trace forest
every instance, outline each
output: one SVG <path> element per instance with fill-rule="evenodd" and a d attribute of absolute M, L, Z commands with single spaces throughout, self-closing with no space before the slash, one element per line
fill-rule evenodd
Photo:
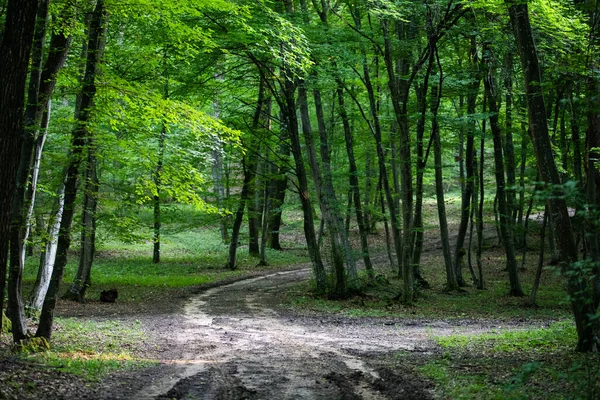
<path fill-rule="evenodd" d="M 198 360 L 203 349 L 174 354 L 191 343 L 192 328 L 212 318 L 212 328 L 200 335 L 222 347 L 223 337 L 215 333 L 219 317 L 244 315 L 258 325 L 244 328 L 238 320 L 225 328 L 248 336 L 255 330 L 273 331 L 266 346 L 293 341 L 294 352 L 310 348 L 346 365 L 317 379 L 328 383 L 300 398 L 600 398 L 600 3 L 594 0 L 0 0 L 0 398 L 40 398 L 46 388 L 67 386 L 56 398 L 81 398 L 86 383 L 68 385 L 45 369 L 49 365 L 100 384 L 88 398 L 292 398 L 247 380 L 251 363 L 278 365 L 252 354 L 238 358 L 227 350 L 210 352 L 211 363 L 189 362 L 176 385 L 155 387 L 156 392 L 133 392 L 126 384 L 112 388 L 105 378 L 151 369 L 153 379 L 167 373 L 157 349 L 163 346 L 173 353 L 168 360 Z M 361 348 L 346 352 L 335 324 L 347 324 L 382 347 L 377 363 Z M 300 343 L 282 321 L 289 320 L 310 331 L 315 321 L 340 342 L 330 348 L 313 339 Z M 416 337 L 394 344 L 394 339 L 365 326 L 380 323 Z M 476 380 L 473 376 L 494 375 L 494 358 L 519 360 L 505 361 L 494 383 Z M 108 347 L 132 349 L 111 361 L 100 356 Z M 299 394 L 301 366 L 284 393 Z M 165 338 L 165 329 L 189 341 L 180 348 Z M 31 377 L 31 388 L 17 374 Z M 103 369 L 90 379 L 90 368 Z"/>

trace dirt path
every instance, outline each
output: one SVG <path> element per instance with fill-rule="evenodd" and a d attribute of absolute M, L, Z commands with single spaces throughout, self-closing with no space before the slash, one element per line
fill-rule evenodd
<path fill-rule="evenodd" d="M 309 277 L 310 270 L 303 269 L 266 275 L 211 289 L 194 296 L 185 304 L 182 315 L 158 316 L 146 321 L 159 337 L 160 346 L 164 352 L 160 366 L 146 372 L 136 373 L 107 388 L 102 398 L 166 399 L 425 399 L 433 397 L 428 383 L 421 381 L 405 371 L 389 369 L 389 356 L 400 351 L 421 353 L 437 351 L 431 337 L 456 333 L 478 333 L 498 328 L 493 322 L 485 323 L 434 321 L 413 321 L 372 318 L 351 318 L 335 316 L 299 316 L 278 308 L 281 293 L 289 286 Z"/>

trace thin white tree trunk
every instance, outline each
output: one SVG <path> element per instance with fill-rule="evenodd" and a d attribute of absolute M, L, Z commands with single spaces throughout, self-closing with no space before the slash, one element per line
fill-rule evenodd
<path fill-rule="evenodd" d="M 50 281 L 56 257 L 59 230 L 62 218 L 64 206 L 64 183 L 57 194 L 57 199 L 53 213 L 48 224 L 47 236 L 40 257 L 40 264 L 36 281 L 28 302 L 28 308 L 36 310 L 41 309 Z"/>
<path fill-rule="evenodd" d="M 33 214 L 38 179 L 42 154 L 48 131 L 51 108 L 51 103 L 50 99 L 47 103 L 46 109 L 41 122 L 41 127 L 42 133 L 37 135 L 36 136 L 33 163 L 31 170 L 30 182 L 25 200 L 28 207 L 25 223 L 25 230 L 21 247 L 21 265 L 24 265 L 26 255 L 27 243 L 31 229 L 31 225 Z"/>

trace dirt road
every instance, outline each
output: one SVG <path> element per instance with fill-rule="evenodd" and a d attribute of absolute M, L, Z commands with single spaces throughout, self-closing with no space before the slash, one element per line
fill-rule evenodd
<path fill-rule="evenodd" d="M 275 273 L 211 289 L 192 297 L 185 305 L 182 315 L 154 319 L 156 334 L 162 335 L 160 347 L 164 349 L 161 365 L 149 372 L 132 374 L 129 381 L 125 380 L 104 392 L 104 398 L 168 399 L 432 399 L 431 385 L 413 376 L 397 365 L 390 367 L 389 356 L 401 351 L 422 353 L 436 350 L 431 337 L 459 332 L 474 333 L 494 329 L 494 324 L 475 324 L 466 322 L 386 320 L 375 318 L 351 318 L 335 316 L 299 316 L 278 308 L 281 292 L 288 286 L 308 278 L 310 270 L 303 270 Z"/>

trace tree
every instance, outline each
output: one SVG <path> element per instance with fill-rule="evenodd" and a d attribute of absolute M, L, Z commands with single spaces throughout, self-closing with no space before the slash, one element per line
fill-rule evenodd
<path fill-rule="evenodd" d="M 0 185 L 3 189 L 0 194 L 0 311 L 3 305 L 10 230 L 11 229 L 13 195 L 16 185 L 16 178 L 20 160 L 20 150 L 25 133 L 23 129 L 23 113 L 25 105 L 25 88 L 28 68 L 38 4 L 38 0 L 10 0 L 7 5 L 5 24 L 0 44 Z M 25 333 L 25 328 L 21 321 L 17 321 L 15 339 L 20 340 Z M 17 288 L 12 285 L 8 287 L 15 299 Z"/>
<path fill-rule="evenodd" d="M 540 69 L 529 17 L 529 12 L 527 4 L 519 4 L 509 0 L 504 0 L 509 7 L 510 17 L 524 74 L 529 123 L 539 173 L 543 181 L 551 187 L 552 195 L 548 200 L 551 225 L 556 243 L 561 268 L 567 279 L 567 285 L 571 306 L 575 319 L 578 337 L 577 351 L 590 351 L 598 347 L 598 320 L 594 321 L 595 309 L 593 304 L 587 297 L 588 290 L 586 281 L 575 268 L 577 259 L 577 249 L 574 242 L 572 228 L 565 200 L 561 195 L 561 180 L 555 162 L 550 141 L 546 116 L 546 109 L 543 95 Z"/>
<path fill-rule="evenodd" d="M 79 172 L 85 146 L 85 140 L 89 133 L 89 124 L 92 114 L 94 103 L 94 97 L 97 89 L 96 82 L 100 61 L 104 47 L 104 41 L 103 36 L 105 32 L 104 26 L 108 13 L 102 0 L 98 0 L 91 18 L 89 32 L 89 39 L 85 72 L 81 90 L 81 100 L 76 117 L 76 125 L 73 131 L 71 146 L 69 165 L 66 172 L 65 181 L 65 193 L 64 208 L 58 241 L 57 256 L 49 285 L 40 316 L 40 321 L 35 336 L 50 339 L 53 325 L 54 313 L 60 285 L 63 275 L 71 240 L 70 235 L 71 225 L 75 208 L 75 202 L 77 191 Z"/>

